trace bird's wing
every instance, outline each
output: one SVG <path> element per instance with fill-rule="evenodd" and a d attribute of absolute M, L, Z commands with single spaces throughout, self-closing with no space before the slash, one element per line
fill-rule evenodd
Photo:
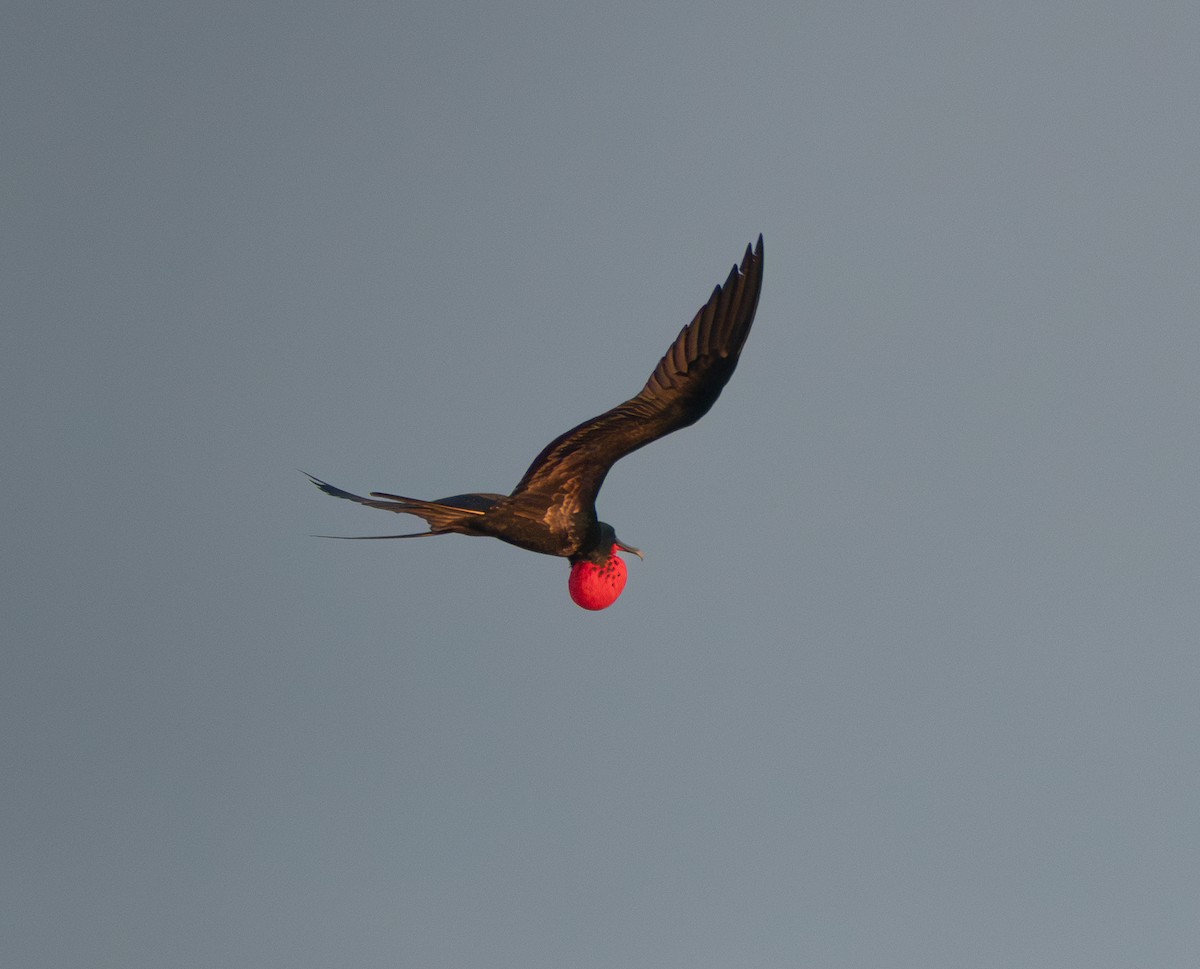
<path fill-rule="evenodd" d="M 400 513 L 412 514 L 424 518 L 435 531 L 454 530 L 453 526 L 475 517 L 479 517 L 505 496 L 486 493 L 472 493 L 453 496 L 435 501 L 415 499 L 389 493 L 371 492 L 370 499 L 343 490 L 305 472 L 301 472 L 315 485 L 326 494 L 355 502 L 367 506 Z"/>
<path fill-rule="evenodd" d="M 638 395 L 554 439 L 534 460 L 513 492 L 513 497 L 539 495 L 554 505 L 566 503 L 574 509 L 590 509 L 612 463 L 648 443 L 698 421 L 711 407 L 732 374 L 752 324 L 759 297 L 763 270 L 763 242 L 761 234 L 753 251 L 748 244 L 740 269 L 735 265 L 724 284 L 716 287 L 709 299 L 671 345 Z"/>
<path fill-rule="evenodd" d="M 300 472 L 322 491 L 331 496 L 353 501 L 366 506 L 397 512 L 404 512 L 408 510 L 400 503 L 409 500 L 394 496 L 387 496 L 387 500 L 379 500 L 372 498 L 368 498 L 344 491 L 306 472 Z"/>

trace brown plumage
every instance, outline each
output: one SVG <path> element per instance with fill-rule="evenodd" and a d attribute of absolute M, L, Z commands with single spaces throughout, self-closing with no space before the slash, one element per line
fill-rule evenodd
<path fill-rule="evenodd" d="M 369 499 L 346 492 L 310 475 L 311 480 L 325 493 L 373 507 L 422 517 L 429 526 L 429 532 L 363 538 L 396 538 L 443 534 L 488 535 L 532 551 L 568 558 L 572 562 L 606 563 L 617 547 L 641 555 L 638 551 L 619 542 L 612 527 L 596 518 L 595 499 L 610 468 L 620 458 L 668 434 L 697 422 L 712 406 L 735 369 L 755 316 L 763 275 L 763 241 L 760 234 L 754 250 L 747 246 L 740 269 L 737 265 L 671 345 L 638 395 L 559 436 L 540 452 L 510 495 L 474 493 L 427 501 L 374 491 Z"/>

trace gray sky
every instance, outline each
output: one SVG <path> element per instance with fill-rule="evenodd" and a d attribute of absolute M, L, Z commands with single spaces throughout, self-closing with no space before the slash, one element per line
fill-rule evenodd
<path fill-rule="evenodd" d="M 3 194 L 0 358 L 5 536 L 0 728 L 0 956 L 21 969 L 488 967 L 1195 967 L 1200 944 L 1200 403 L 1200 9 L 1192 2 L 589 4 L 18 3 L 0 16 Z M 510 488 L 549 438 L 636 392 L 669 342 L 759 231 L 767 237 L 764 297 L 738 373 L 704 421 L 621 462 L 601 493 L 600 514 L 646 553 L 614 608 L 589 615 L 568 600 L 566 563 L 479 539 L 335 544 L 309 534 L 401 531 L 411 522 L 321 496 L 296 468 L 349 488 L 428 496 Z"/>

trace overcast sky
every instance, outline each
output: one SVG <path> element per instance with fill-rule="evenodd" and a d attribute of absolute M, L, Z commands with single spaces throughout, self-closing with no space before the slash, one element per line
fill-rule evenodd
<path fill-rule="evenodd" d="M 0 692 L 0 962 L 21 969 L 562 969 L 1189 967 L 1200 949 L 1200 9 L 1194 2 L 336 3 L 15 0 L 0 15 L 0 266 L 0 476 L 5 490 Z M 763 299 L 737 374 L 704 421 L 617 464 L 600 496 L 599 514 L 646 554 L 612 609 L 587 614 L 568 599 L 566 563 L 487 540 L 352 543 L 309 536 L 406 531 L 420 523 L 322 496 L 297 468 L 349 489 L 432 496 L 510 489 L 547 440 L 637 392 L 669 343 L 760 231 L 767 241 Z"/>

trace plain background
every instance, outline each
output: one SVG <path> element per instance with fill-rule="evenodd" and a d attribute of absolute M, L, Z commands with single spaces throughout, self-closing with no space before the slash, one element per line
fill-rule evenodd
<path fill-rule="evenodd" d="M 252 3 L 16 0 L 1 14 L 3 663 L 0 673 L 0 958 L 20 969 L 307 967 L 1194 967 L 1200 954 L 1200 404 L 1200 9 L 1194 2 Z M 646 553 L 614 608 L 588 615 L 568 600 L 565 563 L 488 541 L 322 542 L 311 533 L 386 534 L 420 524 L 321 496 L 296 468 L 346 487 L 426 496 L 510 488 L 549 438 L 635 393 L 673 337 L 760 230 L 766 238 L 765 294 L 738 373 L 704 421 L 619 463 L 601 495 L 600 514 Z"/>

